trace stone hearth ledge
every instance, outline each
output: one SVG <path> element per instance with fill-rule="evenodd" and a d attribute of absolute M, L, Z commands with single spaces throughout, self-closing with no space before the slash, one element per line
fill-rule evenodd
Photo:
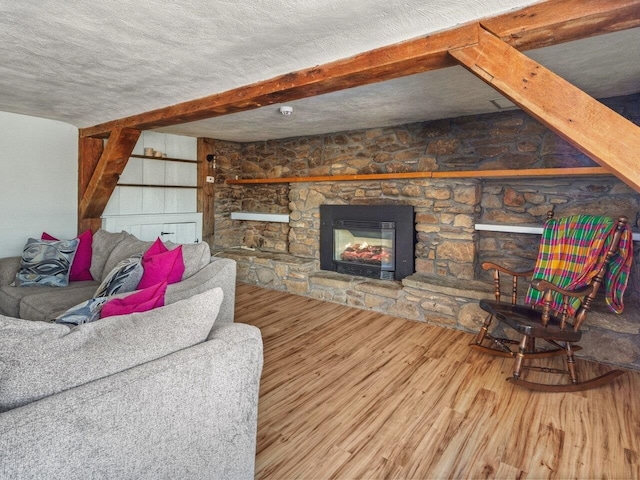
<path fill-rule="evenodd" d="M 237 260 L 237 281 L 263 287 L 379 312 L 412 320 L 476 333 L 486 314 L 477 304 L 480 299 L 493 297 L 493 285 L 489 282 L 426 275 L 414 273 L 401 281 L 379 280 L 320 270 L 318 259 L 280 253 L 232 248 L 214 251 L 214 255 Z M 586 348 L 579 354 L 594 360 L 640 369 L 640 358 L 635 341 L 640 335 L 640 314 L 636 306 L 628 305 L 622 317 L 603 311 L 590 312 L 588 324 L 582 328 L 586 333 L 581 343 Z"/>

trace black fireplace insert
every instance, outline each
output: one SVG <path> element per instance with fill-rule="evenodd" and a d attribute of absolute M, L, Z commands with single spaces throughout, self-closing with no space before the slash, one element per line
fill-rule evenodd
<path fill-rule="evenodd" d="M 404 205 L 320 205 L 320 263 L 321 269 L 365 277 L 392 280 L 399 280 L 414 273 L 415 228 L 413 207 Z"/>

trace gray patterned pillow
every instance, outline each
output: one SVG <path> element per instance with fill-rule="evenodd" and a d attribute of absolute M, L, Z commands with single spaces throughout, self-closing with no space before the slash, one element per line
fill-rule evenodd
<path fill-rule="evenodd" d="M 72 307 L 54 319 L 55 323 L 59 323 L 69 325 L 78 325 L 91 322 L 99 319 L 102 307 L 109 299 L 109 297 L 100 297 L 98 298 L 92 298 Z"/>
<path fill-rule="evenodd" d="M 113 295 L 117 293 L 129 292 L 135 290 L 143 275 L 143 269 L 141 261 L 143 254 L 137 254 L 120 261 L 109 273 L 104 279 L 94 294 L 94 298 L 99 297 L 104 297 Z"/>
<path fill-rule="evenodd" d="M 23 251 L 20 268 L 15 279 L 15 286 L 45 285 L 62 287 L 68 285 L 70 267 L 76 252 L 79 242 L 79 238 L 58 241 L 44 240 L 29 238 Z"/>

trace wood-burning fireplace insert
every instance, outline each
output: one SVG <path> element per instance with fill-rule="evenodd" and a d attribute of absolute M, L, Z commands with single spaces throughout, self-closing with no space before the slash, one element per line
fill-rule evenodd
<path fill-rule="evenodd" d="M 414 273 L 415 224 L 413 207 L 405 205 L 320 205 L 320 269 L 347 274 L 389 280 L 399 280 Z"/>

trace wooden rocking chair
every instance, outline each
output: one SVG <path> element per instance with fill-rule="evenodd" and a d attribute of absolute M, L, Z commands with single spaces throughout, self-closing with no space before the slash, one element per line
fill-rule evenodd
<path fill-rule="evenodd" d="M 627 281 L 633 255 L 631 232 L 626 217 L 613 218 L 577 215 L 556 220 L 550 217 L 546 222 L 535 268 L 526 272 L 517 272 L 489 262 L 482 264 L 484 270 L 493 270 L 495 300 L 480 300 L 480 307 L 488 313 L 483 325 L 470 346 L 477 350 L 514 359 L 513 375 L 507 381 L 530 389 L 546 391 L 581 391 L 608 383 L 625 372 L 616 369 L 590 380 L 579 380 L 573 353 L 581 348 L 573 344 L 581 339 L 581 328 L 600 287 L 604 282 L 606 301 L 610 308 L 618 314 L 623 310 L 622 297 Z M 550 384 L 527 381 L 522 378 L 524 368 L 549 373 L 559 373 L 568 375 L 570 383 Z M 513 329 L 519 340 L 493 337 L 488 330 L 495 318 L 509 329 Z M 549 368 L 531 365 L 531 360 L 550 358 L 559 355 L 566 355 L 566 369 Z M 509 303 L 501 300 L 501 273 L 511 276 L 511 298 Z M 532 278 L 524 302 L 517 298 L 520 292 L 518 281 L 524 278 Z M 537 340 L 543 340 L 542 349 Z"/>

